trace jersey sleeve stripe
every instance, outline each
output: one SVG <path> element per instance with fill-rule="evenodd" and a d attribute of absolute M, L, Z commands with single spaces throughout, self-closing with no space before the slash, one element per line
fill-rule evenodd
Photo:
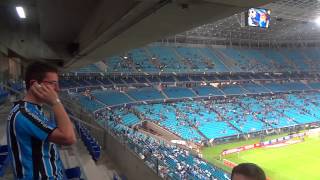
<path fill-rule="evenodd" d="M 23 104 L 25 105 L 20 106 L 20 110 L 23 115 L 34 124 L 39 128 L 46 132 L 46 133 L 50 134 L 54 129 L 55 128 L 52 128 L 47 125 L 43 122 L 42 122 L 40 118 L 28 110 L 26 106 L 26 103 Z"/>

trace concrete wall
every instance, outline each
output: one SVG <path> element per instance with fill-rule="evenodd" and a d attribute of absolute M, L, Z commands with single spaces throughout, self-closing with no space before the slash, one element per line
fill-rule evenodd
<path fill-rule="evenodd" d="M 146 121 L 144 122 L 143 123 L 143 128 L 145 128 L 148 132 L 148 129 L 154 131 L 157 135 L 162 137 L 168 140 L 178 140 L 182 139 L 178 136 L 165 129 L 164 129 L 156 124 L 152 122 Z"/>
<path fill-rule="evenodd" d="M 3 54 L 0 51 L 0 82 L 5 80 L 8 79 L 9 75 L 9 61 L 7 57 Z"/>
<path fill-rule="evenodd" d="M 0 52 L 0 81 L 10 80 L 8 79 L 14 80 L 21 79 L 22 75 L 22 73 L 21 60 L 18 58 L 9 57 L 6 55 Z"/>
<path fill-rule="evenodd" d="M 23 78 L 22 77 L 22 67 L 20 58 L 11 57 L 13 58 L 9 58 L 9 75 L 10 79 L 11 79 L 15 80 Z"/>

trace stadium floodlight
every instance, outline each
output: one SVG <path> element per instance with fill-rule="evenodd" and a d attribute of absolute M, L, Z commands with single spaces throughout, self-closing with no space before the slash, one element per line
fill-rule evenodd
<path fill-rule="evenodd" d="M 320 26 L 320 17 L 319 17 L 315 19 L 315 23 Z"/>
<path fill-rule="evenodd" d="M 23 7 L 19 6 L 15 8 L 17 9 L 16 10 L 18 14 L 21 19 L 25 19 L 26 17 L 25 11 L 24 11 Z"/>

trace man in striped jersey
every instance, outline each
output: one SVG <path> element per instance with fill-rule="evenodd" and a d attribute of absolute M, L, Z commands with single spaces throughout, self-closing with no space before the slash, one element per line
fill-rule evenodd
<path fill-rule="evenodd" d="M 40 179 L 63 179 L 63 172 L 62 163 L 59 156 L 56 144 L 63 145 L 72 145 L 76 140 L 72 124 L 58 96 L 59 89 L 58 78 L 58 73 L 57 69 L 45 64 L 36 62 L 28 66 L 26 71 L 25 78 L 27 92 L 25 97 L 21 100 L 15 103 L 9 115 L 7 123 L 7 134 L 9 149 L 9 154 L 13 167 L 15 178 L 19 180 Z M 55 120 L 49 120 L 44 114 L 42 110 L 42 104 L 46 104 L 51 107 L 54 114 Z"/>

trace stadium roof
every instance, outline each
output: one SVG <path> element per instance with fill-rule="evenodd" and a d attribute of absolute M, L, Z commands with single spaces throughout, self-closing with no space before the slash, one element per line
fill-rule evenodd
<path fill-rule="evenodd" d="M 209 22 L 215 21 L 220 19 L 242 11 L 249 7 L 263 5 L 273 0 L 243 0 L 239 1 L 227 0 L 0 0 L 0 52 L 17 54 L 26 59 L 33 59 L 47 61 L 57 64 L 67 70 L 84 66 L 101 60 L 107 57 L 124 52 L 130 49 L 144 45 L 167 36 L 172 35 Z M 20 20 L 15 10 L 17 6 L 21 6 L 25 9 L 26 18 Z"/>
<path fill-rule="evenodd" d="M 269 28 L 267 29 L 251 27 L 245 27 L 241 26 L 241 19 L 242 13 L 239 13 L 212 23 L 201 26 L 177 35 L 175 38 L 188 40 L 193 39 L 211 40 L 214 42 L 225 44 L 227 45 L 231 43 L 244 44 L 252 43 L 269 45 L 282 43 L 299 45 L 301 46 L 306 45 L 309 43 L 320 43 L 320 25 L 315 22 L 320 16 L 320 1 L 316 0 L 278 0 L 280 1 L 275 1 L 261 7 L 271 9 L 271 23 Z"/>

